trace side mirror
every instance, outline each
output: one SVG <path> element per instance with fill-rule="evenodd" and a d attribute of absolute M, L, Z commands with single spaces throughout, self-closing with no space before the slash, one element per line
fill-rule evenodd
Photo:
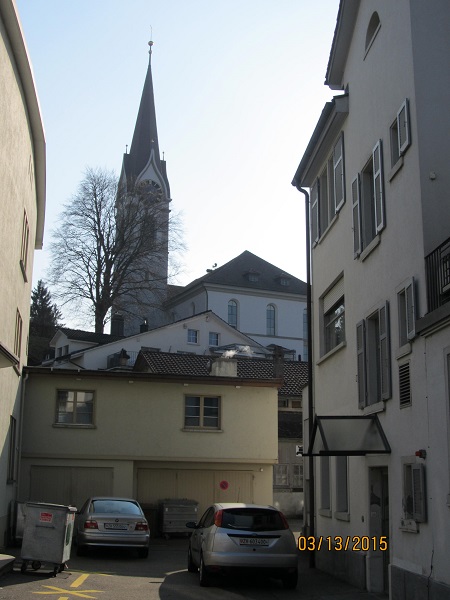
<path fill-rule="evenodd" d="M 198 526 L 196 522 L 190 521 L 192 522 L 188 522 L 184 525 L 188 528 L 192 529 L 196 529 Z"/>

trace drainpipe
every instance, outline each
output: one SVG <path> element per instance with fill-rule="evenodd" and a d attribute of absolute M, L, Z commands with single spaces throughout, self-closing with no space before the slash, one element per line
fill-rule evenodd
<path fill-rule="evenodd" d="M 311 287 L 311 257 L 310 234 L 310 212 L 309 208 L 310 200 L 309 193 L 297 183 L 293 182 L 299 192 L 305 195 L 305 212 L 306 234 L 306 250 L 307 272 L 307 325 L 308 347 L 308 398 L 309 440 L 311 440 L 313 427 L 314 415 L 313 386 L 313 354 L 312 350 L 313 346 L 312 341 L 312 310 Z M 309 466 L 309 519 L 310 521 L 309 536 L 315 536 L 315 492 L 313 456 L 308 456 Z M 310 567 L 315 569 L 315 550 L 310 552 Z"/>

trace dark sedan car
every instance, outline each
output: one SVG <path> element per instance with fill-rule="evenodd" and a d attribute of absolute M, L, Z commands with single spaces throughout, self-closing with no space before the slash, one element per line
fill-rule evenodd
<path fill-rule="evenodd" d="M 80 511 L 78 511 L 75 519 L 74 542 L 77 547 L 77 555 L 83 555 L 88 547 L 100 546 L 109 547 L 127 547 L 136 548 L 140 558 L 148 557 L 150 534 L 148 523 L 138 502 L 134 499 L 110 497 L 91 497 L 84 504 Z"/>

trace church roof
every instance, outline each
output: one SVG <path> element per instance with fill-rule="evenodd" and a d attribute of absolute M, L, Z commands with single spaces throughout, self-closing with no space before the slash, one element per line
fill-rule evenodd
<path fill-rule="evenodd" d="M 291 294 L 306 295 L 307 289 L 307 284 L 301 280 L 287 273 L 281 269 L 246 250 L 242 254 L 216 269 L 210 271 L 205 275 L 195 280 L 170 297 L 168 303 L 176 301 L 178 296 L 190 291 L 196 287 L 212 285 L 217 285 L 229 287 L 248 288 L 256 290 L 277 292 Z"/>

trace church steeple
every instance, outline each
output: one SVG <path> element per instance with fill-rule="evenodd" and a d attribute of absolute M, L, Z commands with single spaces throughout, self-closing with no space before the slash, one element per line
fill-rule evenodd
<path fill-rule="evenodd" d="M 153 41 L 149 41 L 149 62 L 134 132 L 129 153 L 124 154 L 122 175 L 128 184 L 132 182 L 137 183 L 146 179 L 154 182 L 160 186 L 166 198 L 170 199 L 170 191 L 165 162 L 160 156 L 156 118 L 151 61 Z"/>

